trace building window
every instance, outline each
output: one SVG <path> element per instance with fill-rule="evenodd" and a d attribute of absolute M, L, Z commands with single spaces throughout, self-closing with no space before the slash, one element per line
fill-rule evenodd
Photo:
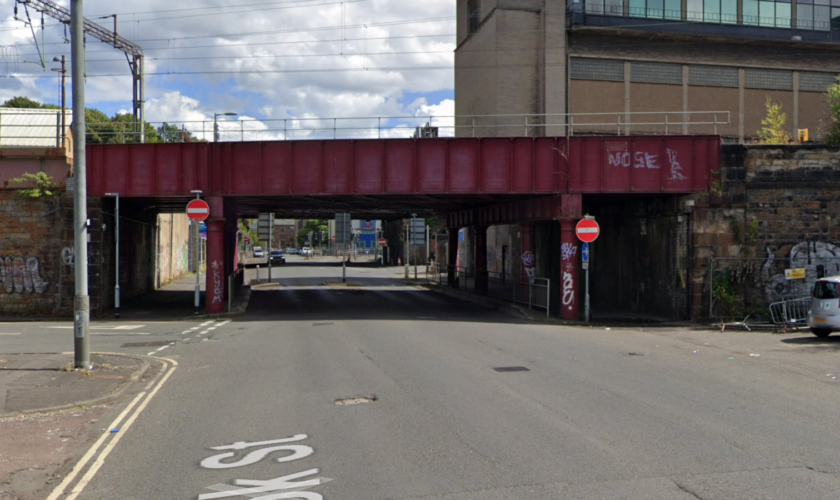
<path fill-rule="evenodd" d="M 598 14 L 615 15 L 620 16 L 624 15 L 624 9 L 623 0 L 592 0 L 585 3 L 587 13 Z M 578 3 L 577 1 L 573 1 L 573 3 Z"/>
<path fill-rule="evenodd" d="M 481 21 L 480 14 L 480 0 L 467 0 L 467 14 L 468 30 L 468 34 L 474 33 L 478 28 Z"/>
<path fill-rule="evenodd" d="M 800 72 L 799 83 L 799 91 L 822 92 L 826 92 L 829 86 L 830 86 L 837 82 L 837 75 L 831 73 L 811 72 Z"/>
<path fill-rule="evenodd" d="M 767 27 L 781 27 L 788 28 L 792 27 L 792 9 L 790 0 L 769 1 L 763 0 L 743 0 L 743 24 Z M 817 1 L 831 1 L 829 0 L 814 0 Z"/>
<path fill-rule="evenodd" d="M 584 80 L 596 80 L 624 82 L 624 64 L 621 60 L 601 59 L 579 58 L 571 57 L 570 74 L 570 78 Z"/>
<path fill-rule="evenodd" d="M 785 90 L 793 90 L 793 76 L 792 71 L 780 70 L 761 69 L 745 68 L 745 88 L 752 89 Z"/>
<path fill-rule="evenodd" d="M 678 64 L 664 63 L 638 62 L 631 63 L 631 82 L 642 83 L 669 84 L 673 84 L 678 85 L 682 84 L 682 66 Z"/>
<path fill-rule="evenodd" d="M 682 5 L 681 0 L 629 0 L 629 15 L 632 17 L 640 17 L 662 19 L 671 19 L 678 20 L 682 19 Z"/>
<path fill-rule="evenodd" d="M 733 67 L 711 66 L 696 66 L 692 65 L 689 69 L 689 84 L 696 86 L 739 88 L 738 69 Z"/>

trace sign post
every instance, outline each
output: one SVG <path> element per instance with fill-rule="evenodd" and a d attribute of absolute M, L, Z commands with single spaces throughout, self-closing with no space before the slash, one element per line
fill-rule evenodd
<path fill-rule="evenodd" d="M 193 239 L 194 243 L 193 248 L 194 262 L 196 278 L 194 297 L 195 315 L 200 315 L 200 269 L 198 256 L 199 256 L 198 246 L 200 241 L 199 236 L 199 223 L 207 219 L 209 215 L 209 205 L 204 201 L 200 199 L 201 190 L 194 190 L 190 192 L 196 195 L 196 199 L 189 202 L 186 209 L 187 214 L 193 226 Z"/>
<path fill-rule="evenodd" d="M 582 263 L 582 267 L 585 271 L 585 322 L 589 324 L 590 318 L 590 305 L 589 282 L 589 270 L 590 244 L 596 240 L 600 232 L 599 226 L 592 216 L 585 216 L 585 218 L 579 221 L 575 231 L 578 238 L 583 242 L 581 251 Z"/>

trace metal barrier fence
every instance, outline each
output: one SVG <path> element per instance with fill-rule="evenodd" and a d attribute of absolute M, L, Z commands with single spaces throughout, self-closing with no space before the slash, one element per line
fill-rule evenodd
<path fill-rule="evenodd" d="M 802 298 L 778 302 L 771 304 L 770 309 L 771 321 L 776 325 L 782 326 L 785 330 L 789 327 L 794 327 L 796 328 L 807 325 L 807 318 L 811 302 L 811 296 Z"/>
<path fill-rule="evenodd" d="M 167 122 L 143 122 L 143 130 L 133 122 L 90 122 L 86 124 L 87 144 L 164 143 L 238 141 L 352 139 L 473 136 L 558 136 L 587 134 L 611 135 L 680 134 L 717 134 L 719 126 L 730 125 L 730 111 L 622 112 L 605 113 L 531 114 L 491 115 L 353 117 L 343 118 L 243 119 L 218 121 L 210 120 Z M 0 114 L 0 143 L 10 146 L 41 144 L 59 147 L 63 136 L 61 127 L 60 112 L 49 116 L 39 113 L 39 124 L 33 124 L 24 110 Z M 66 127 L 72 121 L 67 114 Z"/>
<path fill-rule="evenodd" d="M 505 273 L 488 271 L 487 276 L 487 291 L 476 290 L 476 274 L 465 268 L 456 268 L 459 288 L 468 291 L 519 304 L 526 305 L 531 309 L 545 309 L 546 317 L 550 317 L 550 280 L 546 278 L 536 278 L 531 282 L 523 280 Z M 448 282 L 448 273 L 438 264 L 426 266 L 426 280 L 445 286 Z"/>
<path fill-rule="evenodd" d="M 840 275 L 840 252 L 840 248 L 821 242 L 808 242 L 795 245 L 786 258 L 777 258 L 771 253 L 767 258 L 709 258 L 702 282 L 702 303 L 707 308 L 710 319 L 725 318 L 761 317 L 763 321 L 784 325 L 804 324 L 802 320 L 807 314 L 807 306 L 803 305 L 806 299 L 810 297 L 815 282 L 821 277 Z"/>

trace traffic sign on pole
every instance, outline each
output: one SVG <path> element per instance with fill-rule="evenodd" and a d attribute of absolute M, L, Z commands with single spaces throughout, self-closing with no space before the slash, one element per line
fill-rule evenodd
<path fill-rule="evenodd" d="M 186 208 L 186 212 L 189 218 L 190 219 L 199 222 L 206 220 L 209 216 L 210 207 L 204 200 L 196 199 L 189 202 Z"/>
<path fill-rule="evenodd" d="M 387 245 L 387 241 L 385 238 L 381 238 L 378 240 L 379 246 L 383 246 L 383 247 Z"/>
<path fill-rule="evenodd" d="M 600 231 L 598 223 L 593 219 L 582 219 L 577 223 L 575 231 L 579 240 L 585 243 L 591 243 L 597 239 Z"/>
<path fill-rule="evenodd" d="M 587 271 L 589 267 L 589 244 L 585 242 L 582 245 L 581 251 L 582 263 L 582 268 Z"/>

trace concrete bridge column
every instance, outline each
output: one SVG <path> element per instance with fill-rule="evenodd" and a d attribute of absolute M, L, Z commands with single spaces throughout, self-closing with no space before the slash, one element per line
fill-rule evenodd
<path fill-rule="evenodd" d="M 560 310 L 562 319 L 575 321 L 579 319 L 579 309 L 578 298 L 579 294 L 578 265 L 579 242 L 575 233 L 575 228 L 578 218 L 561 218 L 559 222 L 561 226 L 560 273 Z"/>
<path fill-rule="evenodd" d="M 225 269 L 225 223 L 223 197 L 212 196 L 205 198 L 210 207 L 210 218 L 206 221 L 207 229 L 206 286 L 205 301 L 207 314 L 219 314 L 224 312 L 224 304 L 226 280 Z"/>
<path fill-rule="evenodd" d="M 477 292 L 482 293 L 488 293 L 487 246 L 487 232 L 488 226 L 483 225 L 474 227 L 476 244 L 475 249 L 475 287 Z"/>
<path fill-rule="evenodd" d="M 448 285 L 455 288 L 459 286 L 457 275 L 458 239 L 459 227 L 450 227 L 448 230 L 448 254 L 447 277 Z"/>

